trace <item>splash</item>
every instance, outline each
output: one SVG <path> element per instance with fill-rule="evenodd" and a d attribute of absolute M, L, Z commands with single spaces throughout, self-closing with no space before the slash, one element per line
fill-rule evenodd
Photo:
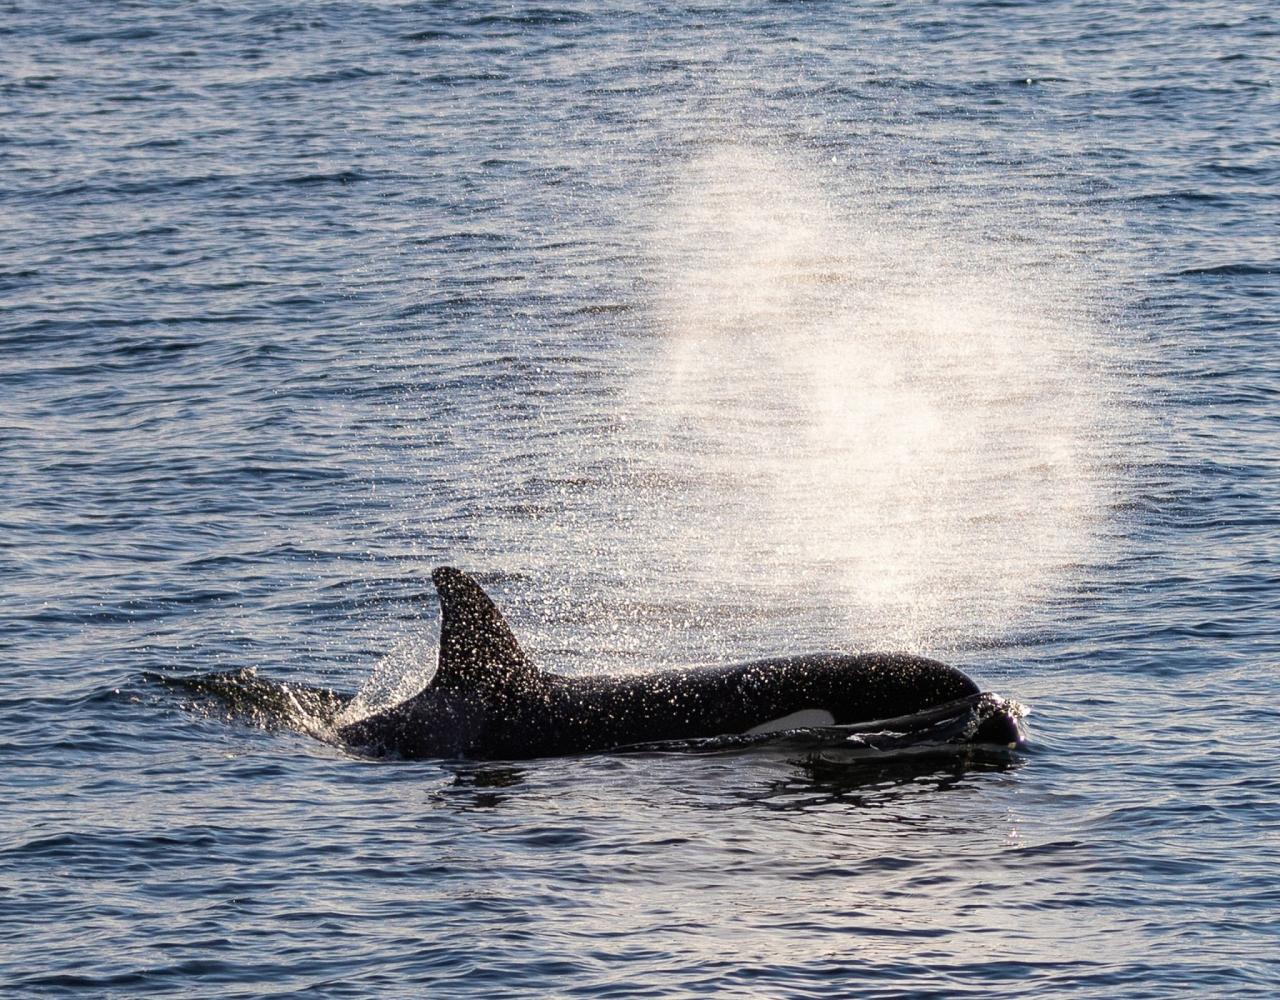
<path fill-rule="evenodd" d="M 438 644 L 424 631 L 403 635 L 378 662 L 355 695 L 336 720 L 338 726 L 349 724 L 397 705 L 416 694 L 429 684 L 435 673 L 438 656 Z"/>
<path fill-rule="evenodd" d="M 355 696 L 327 688 L 274 680 L 261 676 L 255 668 L 181 676 L 147 673 L 143 675 L 148 681 L 186 693 L 191 699 L 184 707 L 199 714 L 239 720 L 267 730 L 286 729 L 301 732 L 323 742 L 340 744 L 337 729 L 394 706 L 417 693 L 429 683 L 435 671 L 436 644 L 421 633 L 404 636 L 379 662 Z"/>
<path fill-rule="evenodd" d="M 241 720 L 264 729 L 289 729 L 304 733 L 322 741 L 332 739 L 334 730 L 350 706 L 351 696 L 330 689 L 277 681 L 260 676 L 256 668 L 249 667 L 233 671 L 172 676 L 147 672 L 143 675 L 146 680 L 187 694 L 193 699 L 184 707 L 200 714 Z"/>
<path fill-rule="evenodd" d="M 691 163 L 656 223 L 654 251 L 662 273 L 655 318 L 662 336 L 657 357 L 632 384 L 627 405 L 632 447 L 648 481 L 677 483 L 631 523 L 631 544 L 664 554 L 680 575 L 713 592 L 788 603 L 801 593 L 840 610 L 849 633 L 864 645 L 939 646 L 989 640 L 1026 621 L 1028 610 L 1095 556 L 1098 532 L 1114 493 L 1109 427 L 1117 412 L 1104 335 L 1085 307 L 1077 274 L 1023 263 L 1007 244 L 966 239 L 861 203 L 851 208 L 826 196 L 840 185 L 815 165 L 763 150 L 729 146 Z"/>

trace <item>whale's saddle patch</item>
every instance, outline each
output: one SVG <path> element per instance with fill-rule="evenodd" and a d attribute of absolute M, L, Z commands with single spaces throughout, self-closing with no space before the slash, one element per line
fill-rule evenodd
<path fill-rule="evenodd" d="M 439 595 L 441 607 L 441 629 L 438 668 L 431 687 L 445 689 L 507 686 L 514 682 L 535 678 L 537 674 L 498 608 L 472 577 L 452 567 L 440 567 L 433 571 L 432 578 Z"/>

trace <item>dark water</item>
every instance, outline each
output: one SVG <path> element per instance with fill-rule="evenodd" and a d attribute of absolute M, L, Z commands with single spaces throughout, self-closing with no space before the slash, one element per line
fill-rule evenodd
<path fill-rule="evenodd" d="M 0 985 L 14 995 L 364 996 L 1274 996 L 1280 986 L 1280 681 L 1280 441 L 1278 19 L 1272 4 L 913 3 L 671 6 L 368 4 L 67 4 L 0 6 Z M 147 678 L 255 668 L 263 678 L 363 691 L 366 704 L 422 681 L 436 611 L 428 570 L 446 560 L 479 572 L 538 661 L 565 671 L 617 670 L 808 649 L 903 647 L 942 656 L 1031 707 L 1032 748 L 1017 760 L 872 765 L 777 747 L 710 756 L 603 756 L 497 765 L 367 763 L 294 729 L 226 721 Z"/>

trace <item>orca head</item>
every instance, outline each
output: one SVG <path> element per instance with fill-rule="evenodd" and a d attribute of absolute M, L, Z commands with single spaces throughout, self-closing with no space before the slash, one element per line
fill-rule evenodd
<path fill-rule="evenodd" d="M 971 738 L 971 742 L 1001 745 L 1013 749 L 1025 749 L 1027 745 L 1027 732 L 1022 720 L 1027 711 L 1023 706 L 991 694 L 983 694 L 980 706 L 984 711 Z"/>

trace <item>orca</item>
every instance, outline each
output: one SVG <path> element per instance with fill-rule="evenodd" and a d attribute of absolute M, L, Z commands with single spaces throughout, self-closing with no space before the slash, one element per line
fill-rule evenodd
<path fill-rule="evenodd" d="M 370 755 L 406 758 L 523 759 L 648 747 L 718 736 L 738 736 L 749 742 L 798 729 L 839 727 L 866 734 L 874 721 L 920 716 L 933 726 L 982 704 L 985 710 L 948 729 L 948 740 L 1021 747 L 1025 739 L 1015 705 L 982 692 L 966 674 L 939 661 L 901 653 L 793 655 L 718 667 L 698 667 L 633 675 L 573 677 L 542 671 L 529 660 L 497 607 L 473 578 L 453 567 L 439 567 L 431 574 L 442 609 L 437 673 L 421 692 L 394 706 L 337 728 L 338 738 L 348 747 Z"/>

